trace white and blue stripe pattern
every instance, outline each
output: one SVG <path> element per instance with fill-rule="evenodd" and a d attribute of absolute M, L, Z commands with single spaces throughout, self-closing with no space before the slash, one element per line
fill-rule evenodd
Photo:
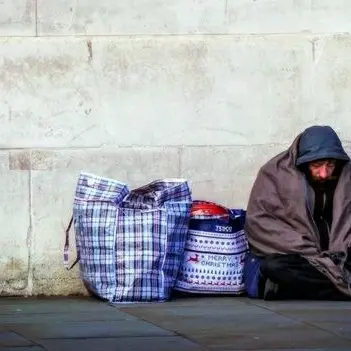
<path fill-rule="evenodd" d="M 87 287 L 96 295 L 111 302 L 134 302 L 167 301 L 174 286 L 184 251 L 192 202 L 190 190 L 187 181 L 176 179 L 159 180 L 130 192 L 126 184 L 110 179 L 86 173 L 81 173 L 77 185 L 73 214 L 76 233 L 76 244 L 79 257 L 82 277 Z"/>

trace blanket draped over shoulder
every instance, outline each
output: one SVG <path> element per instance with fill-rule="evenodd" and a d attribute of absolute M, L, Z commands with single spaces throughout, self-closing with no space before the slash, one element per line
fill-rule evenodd
<path fill-rule="evenodd" d="M 251 192 L 247 210 L 247 214 L 245 228 L 252 252 L 260 256 L 265 256 L 276 253 L 285 254 L 298 254 L 305 258 L 315 267 L 332 281 L 339 290 L 347 295 L 351 296 L 351 275 L 345 262 L 350 262 L 351 242 L 351 165 L 349 161 L 344 167 L 335 191 L 333 207 L 333 222 L 330 231 L 330 242 L 328 251 L 321 251 L 319 234 L 312 215 L 314 206 L 314 192 L 306 180 L 304 174 L 295 167 L 298 150 L 299 134 L 289 149 L 278 155 L 263 166 L 260 170 Z"/>

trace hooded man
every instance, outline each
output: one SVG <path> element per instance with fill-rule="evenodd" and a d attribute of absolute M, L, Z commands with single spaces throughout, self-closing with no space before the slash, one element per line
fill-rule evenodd
<path fill-rule="evenodd" d="M 252 256 L 259 260 L 260 264 L 258 287 L 258 296 L 268 300 L 275 299 L 329 299 L 338 300 L 351 298 L 351 164 L 339 138 L 330 126 L 314 126 L 307 129 L 297 137 L 289 149 L 273 158 L 260 169 L 252 190 L 247 209 L 245 229 L 250 245 Z"/>

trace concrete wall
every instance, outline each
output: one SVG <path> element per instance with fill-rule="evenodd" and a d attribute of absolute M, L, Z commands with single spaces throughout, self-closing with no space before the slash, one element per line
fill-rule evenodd
<path fill-rule="evenodd" d="M 65 227 L 69 220 L 77 174 L 83 170 L 115 178 L 136 186 L 161 177 L 183 176 L 191 181 L 195 198 L 214 200 L 232 206 L 245 207 L 250 188 L 260 165 L 273 155 L 283 150 L 302 129 L 312 124 L 323 123 L 331 124 L 340 134 L 348 149 L 351 142 L 350 94 L 351 84 L 351 40 L 348 33 L 351 29 L 351 4 L 346 0 L 183 0 L 171 1 L 151 0 L 125 1 L 117 0 L 83 1 L 61 0 L 5 0 L 0 3 L 0 193 L 1 197 L 0 274 L 0 295 L 41 294 L 66 294 L 84 292 L 76 269 L 68 273 L 62 268 L 62 251 Z"/>

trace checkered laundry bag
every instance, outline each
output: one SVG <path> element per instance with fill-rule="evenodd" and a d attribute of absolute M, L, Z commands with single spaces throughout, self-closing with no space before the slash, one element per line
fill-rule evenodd
<path fill-rule="evenodd" d="M 186 180 L 176 179 L 158 180 L 137 189 L 130 191 L 127 185 L 118 181 L 86 173 L 81 173 L 78 180 L 73 209 L 73 220 L 76 236 L 76 244 L 79 260 L 82 279 L 89 290 L 94 294 L 112 303 L 127 302 L 167 301 L 174 286 L 184 251 L 192 202 L 190 189 Z M 68 268 L 68 233 L 67 231 L 65 250 L 65 264 Z"/>

